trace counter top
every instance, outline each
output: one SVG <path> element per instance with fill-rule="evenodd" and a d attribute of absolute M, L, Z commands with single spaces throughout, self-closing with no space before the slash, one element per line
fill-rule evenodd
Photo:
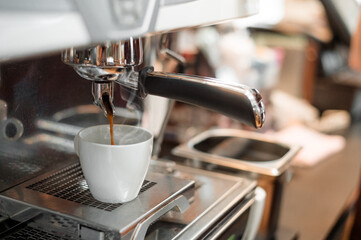
<path fill-rule="evenodd" d="M 345 148 L 340 152 L 326 159 L 317 165 L 311 168 L 292 168 L 293 174 L 293 178 L 285 187 L 282 201 L 279 226 L 297 230 L 300 240 L 325 239 L 347 206 L 347 203 L 358 188 L 361 167 L 361 124 L 352 126 L 345 136 L 347 141 Z"/>

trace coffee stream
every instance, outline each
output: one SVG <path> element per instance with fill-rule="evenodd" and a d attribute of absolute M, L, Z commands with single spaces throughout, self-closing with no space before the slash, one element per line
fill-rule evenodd
<path fill-rule="evenodd" d="M 111 106 L 109 95 L 106 93 L 105 92 L 102 96 L 102 98 L 103 104 L 107 113 L 107 117 L 109 121 L 110 126 L 111 144 L 112 145 L 114 145 L 114 141 L 113 124 L 113 118 L 114 120 L 113 110 Z"/>

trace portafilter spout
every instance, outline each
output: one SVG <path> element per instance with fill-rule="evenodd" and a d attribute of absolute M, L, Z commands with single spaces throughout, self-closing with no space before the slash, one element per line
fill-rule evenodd
<path fill-rule="evenodd" d="M 99 82 L 93 81 L 92 86 L 92 92 L 94 100 L 94 104 L 102 109 L 103 113 L 108 117 L 108 115 L 114 115 L 113 94 L 114 96 L 114 83 L 110 81 L 106 82 Z"/>

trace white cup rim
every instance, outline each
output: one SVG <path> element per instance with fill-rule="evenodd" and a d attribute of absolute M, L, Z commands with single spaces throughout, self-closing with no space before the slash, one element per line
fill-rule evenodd
<path fill-rule="evenodd" d="M 141 144 L 150 140 L 153 139 L 153 134 L 148 130 L 142 127 L 134 126 L 130 125 L 116 124 L 113 125 L 113 128 L 117 127 L 132 128 L 134 129 L 141 130 L 149 134 L 149 136 L 145 140 L 135 143 L 128 144 L 124 144 L 118 145 L 120 144 L 114 145 L 98 143 L 86 140 L 85 138 L 80 135 L 86 131 L 89 131 L 94 128 L 105 127 L 109 127 L 109 124 L 104 124 L 102 125 L 97 125 L 85 128 L 79 131 L 76 137 L 77 137 L 83 141 L 84 142 L 92 144 L 97 146 L 101 146 L 114 148 L 118 148 L 134 146 Z"/>

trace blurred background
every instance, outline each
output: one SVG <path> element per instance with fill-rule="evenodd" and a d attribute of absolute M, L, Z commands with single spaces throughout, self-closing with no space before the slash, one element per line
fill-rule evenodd
<path fill-rule="evenodd" d="M 280 142 L 302 146 L 301 150 L 292 161 L 288 174 L 279 215 L 279 223 L 285 230 L 283 234 L 291 234 L 294 229 L 298 234 L 299 239 L 359 239 L 360 235 L 351 235 L 351 230 L 355 220 L 357 199 L 359 194 L 361 128 L 361 73 L 349 66 L 350 53 L 357 50 L 351 48 L 352 37 L 356 34 L 359 12 L 359 1 L 323 0 L 282 0 L 272 1 L 260 0 L 260 13 L 247 19 L 237 20 L 220 24 L 177 32 L 178 36 L 177 46 L 180 52 L 187 60 L 187 74 L 209 76 L 254 87 L 260 90 L 265 102 L 267 119 L 263 128 L 259 130 L 253 130 L 233 120 L 219 114 L 177 102 L 171 114 L 165 133 L 165 141 L 161 156 L 169 156 L 166 150 L 170 146 L 185 142 L 201 132 L 214 128 L 244 129 L 261 133 Z M 356 223 L 356 228 L 361 228 L 360 223 Z"/>

